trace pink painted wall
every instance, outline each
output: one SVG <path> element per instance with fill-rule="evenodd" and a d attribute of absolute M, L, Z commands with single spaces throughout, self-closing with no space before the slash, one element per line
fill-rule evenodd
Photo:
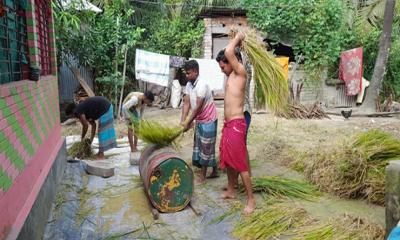
<path fill-rule="evenodd" d="M 0 85 L 0 217 L 0 239 L 7 237 L 11 239 L 16 238 L 28 214 L 62 144 L 61 129 L 59 116 L 58 93 L 57 80 L 55 76 L 46 76 L 37 82 L 27 80 Z"/>
<path fill-rule="evenodd" d="M 44 76 L 37 82 L 25 80 L 0 85 L 0 239 L 16 239 L 22 227 L 62 145 L 61 129 L 59 115 L 59 101 L 57 75 L 56 49 L 53 19 L 51 10 L 47 16 L 49 31 L 49 45 L 51 65 L 51 75 Z M 51 6 L 51 0 L 28 0 L 28 7 L 26 11 L 29 56 L 30 66 L 40 66 L 38 35 L 38 29 L 35 11 L 37 1 Z"/>

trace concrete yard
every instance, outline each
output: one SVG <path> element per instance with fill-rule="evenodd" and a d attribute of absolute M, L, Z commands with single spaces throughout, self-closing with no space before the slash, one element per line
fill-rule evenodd
<path fill-rule="evenodd" d="M 232 217 L 226 218 L 219 222 L 214 220 L 240 203 L 245 203 L 245 194 L 239 193 L 238 199 L 228 201 L 220 199 L 221 190 L 226 183 L 226 175 L 221 170 L 220 178 L 210 179 L 203 185 L 195 185 L 195 190 L 190 207 L 176 213 L 160 214 L 159 220 L 153 220 L 151 210 L 140 179 L 138 167 L 129 165 L 129 147 L 126 140 L 126 126 L 119 122 L 115 125 L 120 139 L 118 148 L 106 152 L 107 160 L 115 166 L 115 175 L 109 178 L 103 178 L 86 174 L 84 170 L 84 163 L 80 161 L 69 162 L 58 191 L 46 229 L 44 239 L 219 239 L 235 239 L 231 234 L 232 230 L 241 217 L 240 210 Z M 269 114 L 253 114 L 252 122 L 249 133 L 248 146 L 254 176 L 280 176 L 303 180 L 303 175 L 287 167 L 285 163 L 288 152 L 328 148 L 354 133 L 376 128 L 390 132 L 400 138 L 400 127 L 399 120 L 394 118 L 351 118 L 347 121 L 338 116 L 331 116 L 331 119 L 317 120 L 289 120 L 275 118 Z M 329 194 L 325 194 L 316 201 L 312 202 L 296 200 L 286 200 L 295 205 L 303 207 L 314 218 L 323 220 L 342 215 L 344 213 L 365 218 L 383 227 L 385 222 L 384 207 L 369 204 L 361 200 L 340 199 Z M 151 108 L 145 114 L 145 118 L 159 121 L 170 125 L 177 124 L 180 116 L 180 110 L 169 109 L 165 110 Z M 191 166 L 193 131 L 188 131 L 180 141 L 179 155 Z M 63 133 L 67 138 L 67 145 L 79 140 L 80 124 L 64 127 Z M 223 121 L 223 108 L 219 107 L 219 129 L 216 149 L 218 154 L 219 137 Z M 260 207 L 263 201 L 261 196 L 257 194 L 257 202 Z M 140 141 L 140 148 L 145 147 Z M 195 175 L 199 173 L 195 168 Z"/>

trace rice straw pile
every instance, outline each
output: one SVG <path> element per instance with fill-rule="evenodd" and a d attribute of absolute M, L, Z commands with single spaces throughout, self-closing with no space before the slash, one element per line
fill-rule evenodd
<path fill-rule="evenodd" d="M 137 131 L 138 137 L 148 144 L 154 144 L 162 146 L 166 146 L 175 144 L 174 142 L 183 132 L 183 128 L 179 126 L 180 127 L 169 127 L 153 121 L 141 120 L 139 126 L 137 127 Z"/>
<path fill-rule="evenodd" d="M 307 212 L 303 209 L 294 207 L 287 204 L 274 204 L 274 205 L 265 207 L 260 210 L 255 212 L 249 216 L 245 217 L 243 221 L 237 224 L 234 228 L 232 235 L 240 239 L 268 239 L 281 236 L 290 229 L 302 226 L 308 221 Z"/>
<path fill-rule="evenodd" d="M 367 199 L 369 202 L 381 205 L 384 205 L 385 175 L 385 168 L 389 160 L 400 157 L 400 141 L 389 134 L 376 130 L 372 130 L 367 132 L 356 135 L 344 145 L 330 151 L 310 154 L 297 165 L 303 165 L 305 175 L 311 182 L 315 184 L 321 189 L 335 194 L 341 197 Z"/>
<path fill-rule="evenodd" d="M 359 240 L 383 240 L 385 235 L 384 229 L 376 224 L 360 218 L 354 217 L 348 215 L 344 215 L 343 218 L 335 218 L 326 223 L 318 223 L 307 226 L 302 227 L 294 231 L 296 237 L 292 238 L 295 240 L 346 240 L 350 239 Z"/>
<path fill-rule="evenodd" d="M 274 58 L 266 49 L 265 44 L 259 40 L 254 29 L 249 31 L 245 32 L 245 38 L 243 42 L 243 49 L 253 67 L 257 101 L 260 106 L 268 106 L 269 109 L 276 114 L 281 113 L 285 113 L 287 110 L 289 96 L 288 83 L 283 74 L 281 65 Z"/>
<path fill-rule="evenodd" d="M 252 178 L 253 188 L 253 192 L 260 192 L 265 193 L 269 196 L 276 197 L 282 197 L 297 198 L 307 200 L 315 200 L 320 194 L 315 187 L 305 182 L 298 181 L 290 179 L 281 178 L 272 176 L 266 177 L 256 177 Z"/>
<path fill-rule="evenodd" d="M 74 158 L 81 159 L 85 159 L 90 158 L 94 155 L 93 154 L 91 147 L 90 139 L 84 139 L 84 141 L 80 142 L 75 142 L 68 150 L 68 155 Z"/>

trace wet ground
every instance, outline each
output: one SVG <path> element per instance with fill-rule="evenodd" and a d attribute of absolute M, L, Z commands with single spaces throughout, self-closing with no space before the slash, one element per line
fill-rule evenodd
<path fill-rule="evenodd" d="M 222 172 L 220 178 L 208 180 L 207 184 L 196 186 L 191 205 L 182 211 L 175 213 L 161 214 L 158 220 L 153 220 L 150 207 L 142 187 L 137 166 L 129 166 L 129 149 L 125 138 L 120 141 L 119 148 L 107 152 L 108 160 L 115 165 L 115 175 L 107 179 L 88 175 L 84 172 L 84 163 L 80 162 L 69 163 L 62 183 L 59 188 L 44 239 L 235 239 L 230 235 L 235 223 L 240 219 L 240 213 L 232 218 L 227 218 L 219 222 L 215 220 L 234 206 L 245 202 L 245 196 L 241 193 L 238 200 L 224 201 L 219 198 L 220 190 L 226 183 L 226 178 Z M 249 134 L 249 152 L 254 176 L 283 176 L 288 178 L 303 179 L 302 175 L 285 166 L 286 153 L 293 151 L 315 150 L 332 147 L 353 133 L 373 128 L 379 128 L 400 137 L 400 127 L 399 120 L 392 118 L 351 118 L 347 121 L 338 116 L 323 120 L 291 120 L 277 119 L 268 114 L 254 114 Z M 310 215 L 317 219 L 328 219 L 345 213 L 366 218 L 382 226 L 384 225 L 384 208 L 358 200 L 346 200 L 325 194 L 315 202 L 296 201 L 292 203 L 305 208 Z M 180 110 L 167 110 L 151 109 L 145 113 L 145 117 L 171 124 L 177 124 Z M 190 165 L 193 133 L 189 132 L 181 139 L 179 153 Z M 68 135 L 78 135 L 80 130 L 78 125 L 63 128 L 63 134 Z M 117 125 L 118 136 L 122 138 L 125 134 L 126 128 L 122 122 Z M 219 128 L 222 127 L 222 115 L 223 109 L 219 108 L 220 117 Z M 68 145 L 74 141 L 74 137 L 67 137 Z M 257 196 L 259 204 L 264 200 Z"/>

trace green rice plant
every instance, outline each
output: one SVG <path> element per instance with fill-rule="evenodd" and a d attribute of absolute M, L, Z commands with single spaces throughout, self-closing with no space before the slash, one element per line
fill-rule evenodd
<path fill-rule="evenodd" d="M 315 200 L 320 194 L 315 187 L 306 182 L 272 176 L 266 177 L 252 177 L 253 191 L 256 192 L 260 192 L 265 193 L 270 196 L 277 197 L 282 197 L 297 198 L 307 200 Z"/>
<path fill-rule="evenodd" d="M 244 33 L 245 34 L 245 38 L 243 42 L 243 49 L 253 67 L 256 90 L 257 103 L 262 106 L 268 106 L 269 109 L 276 114 L 281 114 L 287 112 L 289 95 L 288 83 L 283 74 L 281 65 L 274 58 L 266 49 L 265 45 L 257 36 L 255 30 L 251 30 Z"/>
<path fill-rule="evenodd" d="M 85 139 L 81 142 L 75 142 L 68 150 L 68 155 L 74 158 L 82 159 L 86 159 L 94 157 L 93 156 L 93 152 L 92 152 L 90 139 Z"/>
<path fill-rule="evenodd" d="M 180 127 L 169 127 L 153 121 L 141 120 L 139 125 L 138 125 L 136 133 L 140 139 L 149 144 L 154 144 L 158 145 L 163 146 L 173 145 L 175 140 L 183 133 L 183 128 L 179 126 Z"/>
<path fill-rule="evenodd" d="M 266 206 L 248 216 L 244 217 L 243 221 L 240 222 L 235 226 L 232 235 L 240 239 L 268 239 L 280 236 L 284 234 L 290 229 L 305 225 L 304 224 L 309 221 L 309 219 L 305 210 L 300 208 L 297 208 L 287 204 L 276 204 L 272 205 Z"/>

